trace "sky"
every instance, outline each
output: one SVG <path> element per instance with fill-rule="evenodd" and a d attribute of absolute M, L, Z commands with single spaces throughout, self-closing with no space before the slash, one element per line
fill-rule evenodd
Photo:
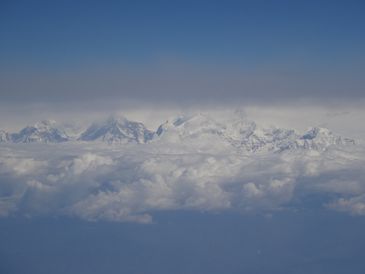
<path fill-rule="evenodd" d="M 1 1 L 0 32 L 2 41 L 0 45 L 1 97 L 2 104 L 41 103 L 66 105 L 71 102 L 100 101 L 138 104 L 149 103 L 153 105 L 168 104 L 217 104 L 237 102 L 244 104 L 294 101 L 303 99 L 322 104 L 334 101 L 358 102 L 364 98 L 364 57 L 365 39 L 363 33 L 365 22 L 363 15 L 365 4 L 361 1 L 249 1 L 59 1 L 55 3 L 47 1 Z"/>
<path fill-rule="evenodd" d="M 84 123 L 118 112 L 144 122 L 153 129 L 171 115 L 191 109 L 247 108 L 253 119 L 261 119 L 264 113 L 268 113 L 266 120 L 272 117 L 282 117 L 271 122 L 285 126 L 296 126 L 300 131 L 312 125 L 334 124 L 336 130 L 348 132 L 351 137 L 364 139 L 365 132 L 359 130 L 357 121 L 362 120 L 365 114 L 363 110 L 364 100 L 365 39 L 363 32 L 365 25 L 363 1 L 279 1 L 58 1 L 54 4 L 47 1 L 1 1 L 0 18 L 0 96 L 0 128 L 7 130 L 18 130 L 27 124 L 33 124 L 39 120 L 50 118 L 57 120 L 80 120 Z M 328 113 L 336 113 L 339 120 L 329 119 Z"/>

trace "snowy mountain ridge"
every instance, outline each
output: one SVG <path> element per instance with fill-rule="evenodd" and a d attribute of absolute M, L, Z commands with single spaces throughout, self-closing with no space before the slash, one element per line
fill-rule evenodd
<path fill-rule="evenodd" d="M 182 115 L 164 122 L 154 131 L 147 129 L 143 123 L 129 120 L 122 116 L 111 116 L 104 121 L 92 124 L 78 135 L 70 137 L 62 126 L 51 120 L 46 120 L 24 128 L 17 133 L 10 133 L 0 130 L 0 142 L 25 143 L 59 143 L 71 141 L 78 142 L 103 142 L 109 144 L 145 144 L 152 143 L 163 146 L 164 144 L 179 145 L 183 144 L 187 146 L 202 148 L 220 148 L 229 147 L 248 152 L 265 151 L 280 151 L 304 149 L 323 151 L 330 147 L 346 146 L 355 144 L 354 140 L 342 137 L 332 133 L 329 129 L 321 127 L 312 127 L 303 134 L 299 134 L 295 130 L 275 127 L 264 128 L 240 115 L 236 115 L 229 121 L 222 123 L 207 115 L 201 113 L 194 115 Z"/>
<path fill-rule="evenodd" d="M 189 117 L 177 117 L 175 120 L 167 121 L 158 128 L 156 132 L 157 139 L 160 139 L 165 142 L 182 143 L 205 144 L 210 140 L 210 145 L 214 145 L 218 143 L 226 145 L 228 144 L 238 149 L 250 152 L 261 151 L 280 151 L 300 149 L 310 149 L 322 151 L 331 146 L 337 146 L 354 145 L 355 141 L 351 139 L 345 138 L 334 134 L 326 128 L 316 127 L 309 128 L 304 134 L 300 134 L 292 129 L 286 129 L 274 127 L 268 128 L 264 128 L 259 126 L 254 122 L 241 117 L 237 117 L 224 124 L 220 123 L 209 117 L 203 114 L 199 114 Z"/>

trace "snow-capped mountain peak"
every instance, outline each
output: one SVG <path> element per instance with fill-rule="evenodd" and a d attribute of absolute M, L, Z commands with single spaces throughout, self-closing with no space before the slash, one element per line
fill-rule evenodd
<path fill-rule="evenodd" d="M 151 139 L 153 135 L 153 133 L 145 127 L 142 123 L 131 121 L 122 116 L 111 116 L 104 121 L 100 123 L 95 123 L 86 129 L 86 131 L 81 134 L 79 140 L 86 141 L 103 141 L 109 143 L 145 143 Z"/>
<path fill-rule="evenodd" d="M 20 132 L 11 134 L 0 130 L 0 142 L 28 143 L 33 142 L 58 143 L 68 141 L 98 141 L 121 144 L 130 143 L 144 144 L 153 140 L 155 147 L 162 147 L 191 149 L 192 151 L 233 150 L 242 153 L 252 153 L 258 151 L 269 151 L 276 152 L 302 150 L 309 150 L 324 151 L 331 147 L 336 147 L 355 144 L 354 140 L 343 138 L 333 133 L 329 129 L 322 127 L 314 127 L 301 134 L 292 129 L 273 127 L 263 127 L 248 119 L 244 113 L 236 111 L 233 116 L 218 120 L 206 114 L 200 113 L 193 115 L 181 115 L 168 120 L 159 126 L 155 132 L 148 130 L 142 123 L 129 120 L 123 116 L 111 116 L 102 122 L 94 123 L 85 130 L 79 126 L 75 127 L 71 124 L 61 126 L 52 120 L 41 121 L 32 126 L 25 127 Z M 66 131 L 70 126 L 72 130 Z M 73 132 L 70 136 L 67 132 Z"/>
<path fill-rule="evenodd" d="M 200 113 L 192 116 L 180 116 L 174 119 L 166 121 L 157 129 L 156 134 L 159 140 L 171 142 L 179 144 L 188 144 L 192 146 L 209 143 L 210 147 L 216 148 L 220 146 L 225 148 L 228 144 L 236 149 L 243 152 L 268 151 L 277 151 L 277 152 L 302 149 L 325 150 L 330 146 L 336 145 L 339 146 L 343 145 L 354 144 L 354 141 L 350 139 L 344 139 L 334 134 L 329 129 L 317 127 L 309 129 L 305 134 L 301 135 L 294 130 L 274 127 L 264 128 L 251 121 L 243 114 L 240 112 L 234 115 L 231 120 L 227 120 L 224 124 L 216 121 L 208 116 Z"/>
<path fill-rule="evenodd" d="M 46 130 L 51 129 L 51 128 L 56 126 L 56 121 L 54 120 L 43 120 L 38 122 L 33 126 L 39 129 Z"/>
<path fill-rule="evenodd" d="M 179 116 L 173 119 L 167 121 L 158 127 L 156 133 L 159 137 L 167 134 L 172 135 L 172 134 L 177 135 L 182 139 L 191 138 L 195 138 L 204 136 L 208 134 L 222 134 L 224 127 L 224 125 L 220 124 L 206 115 L 199 113 L 199 114 L 188 116 Z"/>
<path fill-rule="evenodd" d="M 55 143 L 64 142 L 69 140 L 69 138 L 65 132 L 61 129 L 57 127 L 56 122 L 52 120 L 44 120 L 37 123 L 33 126 L 28 126 L 24 128 L 17 133 L 11 134 L 11 140 L 16 143 L 27 143 L 36 142 Z"/>
<path fill-rule="evenodd" d="M 346 138 L 343 139 L 341 136 L 336 135 L 329 130 L 329 129 L 321 127 L 315 127 L 308 129 L 306 133 L 299 138 L 301 139 L 297 142 L 302 145 L 305 148 L 310 149 L 323 150 L 329 147 L 330 146 L 339 146 L 343 145 L 354 144 L 354 140 L 353 140 Z"/>

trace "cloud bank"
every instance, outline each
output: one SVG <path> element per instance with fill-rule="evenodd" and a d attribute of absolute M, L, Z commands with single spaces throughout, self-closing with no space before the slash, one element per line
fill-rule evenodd
<path fill-rule="evenodd" d="M 223 212 L 229 210 L 243 212 L 272 213 L 279 210 L 298 210 L 318 206 L 311 203 L 308 197 L 321 196 L 319 206 L 355 215 L 365 215 L 365 172 L 363 168 L 365 161 L 365 149 L 358 146 L 354 147 L 330 149 L 323 152 L 308 150 L 290 151 L 283 153 L 257 153 L 245 154 L 227 150 L 198 152 L 181 147 L 161 147 L 158 142 L 147 145 L 134 145 L 114 146 L 98 144 L 29 144 L 23 145 L 3 144 L 0 148 L 0 216 L 70 216 L 92 221 L 104 220 L 111 221 L 149 223 L 153 221 L 153 213 L 157 211 L 180 210 L 188 210 L 210 212 Z"/>

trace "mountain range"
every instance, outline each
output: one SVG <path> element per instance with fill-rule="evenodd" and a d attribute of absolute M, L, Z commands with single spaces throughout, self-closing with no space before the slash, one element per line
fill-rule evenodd
<path fill-rule="evenodd" d="M 182 144 L 195 147 L 231 147 L 249 152 L 262 151 L 280 151 L 302 149 L 308 149 L 322 151 L 334 146 L 341 146 L 354 145 L 355 141 L 332 133 L 329 129 L 321 127 L 314 127 L 309 129 L 303 134 L 298 133 L 294 130 L 274 127 L 265 128 L 239 115 L 225 123 L 219 122 L 208 116 L 200 113 L 195 115 L 187 116 L 179 116 L 163 123 L 154 131 L 147 129 L 143 123 L 131 121 L 124 117 L 110 117 L 102 122 L 94 123 L 77 135 L 68 133 L 66 128 L 53 121 L 47 120 L 39 122 L 32 126 L 28 126 L 15 133 L 10 133 L 0 129 L 0 143 L 51 143 L 76 142 L 104 142 L 110 144 L 127 144 L 131 143 L 140 144 L 155 143 L 160 145 L 169 144 Z"/>

